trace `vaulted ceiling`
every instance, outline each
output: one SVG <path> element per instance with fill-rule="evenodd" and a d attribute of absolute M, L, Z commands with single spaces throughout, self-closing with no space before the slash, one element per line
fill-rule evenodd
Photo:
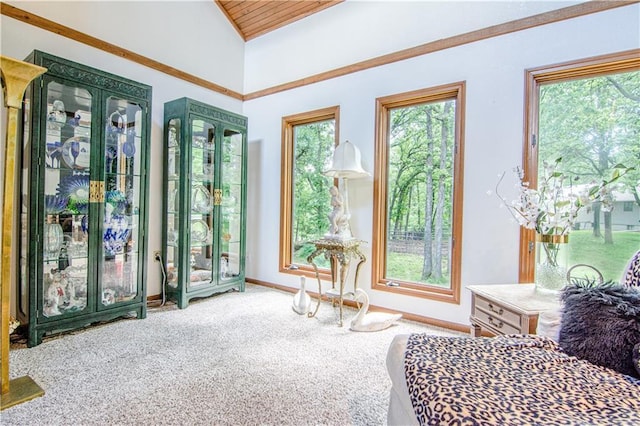
<path fill-rule="evenodd" d="M 245 41 L 250 40 L 264 34 L 344 1 L 345 0 L 214 0 Z"/>

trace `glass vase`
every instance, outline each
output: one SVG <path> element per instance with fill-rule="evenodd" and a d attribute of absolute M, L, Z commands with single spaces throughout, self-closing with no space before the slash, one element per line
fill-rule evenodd
<path fill-rule="evenodd" d="M 536 264 L 535 279 L 536 289 L 543 292 L 559 292 L 567 283 L 568 261 L 568 235 L 542 234 L 537 234 Z"/>
<path fill-rule="evenodd" d="M 59 223 L 45 223 L 44 225 L 43 246 L 45 258 L 50 259 L 57 259 L 63 242 L 64 237 L 64 233 L 62 227 Z"/>

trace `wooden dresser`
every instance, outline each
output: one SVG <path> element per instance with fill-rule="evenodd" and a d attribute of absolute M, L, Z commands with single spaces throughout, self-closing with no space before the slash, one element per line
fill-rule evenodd
<path fill-rule="evenodd" d="M 511 334 L 535 334 L 538 320 L 539 313 L 548 310 L 557 309 L 559 304 L 559 293 L 543 293 L 536 290 L 534 284 L 496 284 L 494 285 L 474 285 L 466 287 L 472 292 L 472 304 L 470 320 L 471 324 L 471 334 L 476 337 L 481 336 L 482 328 L 496 335 Z"/>

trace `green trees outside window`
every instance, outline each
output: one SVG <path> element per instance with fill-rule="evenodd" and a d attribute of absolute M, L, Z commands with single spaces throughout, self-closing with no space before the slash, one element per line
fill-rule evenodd
<path fill-rule="evenodd" d="M 328 216 L 331 210 L 329 189 L 334 183 L 331 179 L 323 175 L 338 140 L 339 106 L 335 106 L 283 117 L 282 122 L 280 247 L 279 268 L 280 272 L 292 272 L 310 276 L 314 275 L 314 269 L 307 262 L 307 258 L 315 249 L 313 241 L 323 237 L 329 230 L 329 221 Z M 318 258 L 316 263 L 320 270 L 320 276 L 324 279 L 329 278 L 329 263 Z"/>
<path fill-rule="evenodd" d="M 327 160 L 330 160 L 335 144 L 335 120 L 326 120 L 295 126 L 294 131 L 293 215 L 292 228 L 293 263 L 304 264 L 307 258 L 315 248 L 311 242 L 322 237 L 329 229 L 329 221 L 328 216 L 331 210 L 329 189 L 333 184 L 332 180 L 322 174 L 327 165 Z M 328 263 L 323 259 L 318 259 L 318 264 L 323 267 L 328 267 Z"/>
<path fill-rule="evenodd" d="M 452 221 L 453 163 L 455 100 L 437 102 L 399 108 L 390 110 L 388 182 L 388 218 L 386 278 L 408 281 L 449 286 L 451 263 L 450 244 Z"/>
<path fill-rule="evenodd" d="M 619 280 L 629 259 L 640 247 L 640 103 L 640 71 L 631 71 L 583 78 L 540 85 L 539 102 L 539 135 L 538 168 L 543 167 L 543 163 L 561 157 L 564 171 L 575 178 L 569 184 L 578 190 L 592 182 L 599 182 L 611 176 L 612 168 L 619 164 L 636 168 L 613 185 L 609 194 L 614 209 L 606 212 L 598 201 L 578 216 L 576 225 L 569 239 L 569 266 L 582 263 L 594 266 L 603 273 L 605 280 Z"/>
<path fill-rule="evenodd" d="M 465 82 L 446 85 L 378 98 L 376 108 L 376 130 L 372 258 L 373 286 L 378 290 L 394 292 L 456 303 L 460 300 L 460 279 L 461 249 L 459 244 L 462 234 L 463 150 L 464 104 Z"/>

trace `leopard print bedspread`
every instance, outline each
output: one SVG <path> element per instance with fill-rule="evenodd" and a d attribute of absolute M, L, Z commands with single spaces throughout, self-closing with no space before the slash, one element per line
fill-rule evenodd
<path fill-rule="evenodd" d="M 635 254 L 630 260 L 625 270 L 625 273 L 622 280 L 622 284 L 629 286 L 635 286 L 640 287 L 640 249 Z"/>
<path fill-rule="evenodd" d="M 640 381 L 565 354 L 553 340 L 539 336 L 510 335 L 491 338 L 442 337 L 422 334 L 411 334 L 408 339 L 404 363 L 408 389 L 417 420 L 423 425 L 640 425 Z"/>

